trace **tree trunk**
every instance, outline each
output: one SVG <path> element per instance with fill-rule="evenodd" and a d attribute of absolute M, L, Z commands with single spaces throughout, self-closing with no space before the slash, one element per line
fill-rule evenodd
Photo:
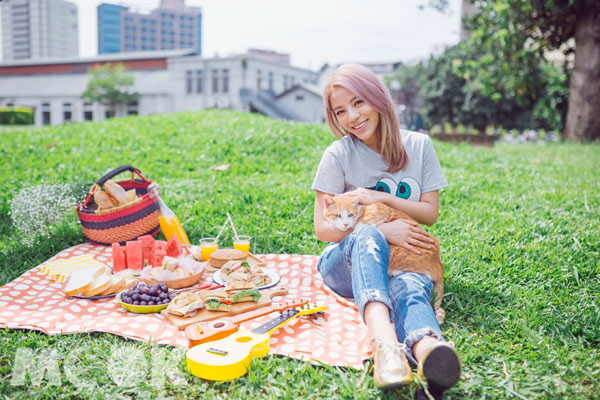
<path fill-rule="evenodd" d="M 600 14 L 590 13 L 586 15 L 579 15 L 575 35 L 575 61 L 570 83 L 570 91 L 568 112 L 564 135 L 564 140 L 595 140 L 600 139 Z"/>

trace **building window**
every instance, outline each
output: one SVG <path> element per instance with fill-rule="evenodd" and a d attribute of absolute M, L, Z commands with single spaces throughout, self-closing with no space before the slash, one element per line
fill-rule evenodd
<path fill-rule="evenodd" d="M 284 90 L 287 90 L 288 88 L 288 76 L 286 75 L 284 75 Z"/>
<path fill-rule="evenodd" d="M 202 70 L 196 70 L 196 93 L 202 93 L 202 81 L 203 77 L 202 74 Z"/>
<path fill-rule="evenodd" d="M 290 78 L 290 86 L 293 87 L 295 83 L 295 78 L 296 77 L 292 76 Z"/>
<path fill-rule="evenodd" d="M 217 69 L 213 69 L 212 72 L 212 91 L 213 93 L 217 93 L 218 91 L 218 71 Z"/>
<path fill-rule="evenodd" d="M 273 91 L 273 72 L 271 71 L 269 71 L 268 76 L 268 89 L 271 91 Z"/>
<path fill-rule="evenodd" d="M 223 93 L 227 93 L 229 88 L 229 70 L 227 69 L 223 69 L 222 72 L 222 91 Z"/>
<path fill-rule="evenodd" d="M 127 108 L 127 115 L 138 115 L 138 103 L 137 101 L 133 101 L 133 102 L 128 103 Z"/>
<path fill-rule="evenodd" d="M 304 100 L 304 96 L 300 94 L 298 96 L 297 94 L 295 98 L 296 100 L 297 101 L 302 101 Z"/>
<path fill-rule="evenodd" d="M 50 111 L 42 111 L 42 124 L 45 125 L 50 125 L 51 121 L 50 116 Z"/>
<path fill-rule="evenodd" d="M 63 104 L 63 121 L 66 122 L 71 122 L 72 120 L 71 102 L 66 102 L 64 103 Z"/>
<path fill-rule="evenodd" d="M 262 72 L 261 70 L 257 70 L 257 89 L 259 90 L 261 89 L 262 77 Z"/>
<path fill-rule="evenodd" d="M 186 71 L 186 92 L 187 94 L 191 94 L 193 91 L 193 73 L 191 70 L 187 70 L 189 71 Z"/>

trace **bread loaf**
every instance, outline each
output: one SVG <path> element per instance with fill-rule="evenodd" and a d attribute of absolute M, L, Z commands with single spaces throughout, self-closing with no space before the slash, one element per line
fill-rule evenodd
<path fill-rule="evenodd" d="M 104 184 L 104 188 L 107 194 L 117 201 L 118 205 L 124 204 L 128 202 L 127 197 L 127 192 L 117 183 L 111 180 L 107 180 Z"/>
<path fill-rule="evenodd" d="M 106 193 L 100 190 L 98 190 L 98 191 L 94 193 L 94 200 L 96 204 L 97 204 L 99 209 L 108 209 L 118 205 L 118 203 Z"/>

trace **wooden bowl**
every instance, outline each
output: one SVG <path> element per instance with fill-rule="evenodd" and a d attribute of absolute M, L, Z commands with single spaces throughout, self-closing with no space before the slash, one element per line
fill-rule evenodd
<path fill-rule="evenodd" d="M 194 275 L 188 277 L 170 280 L 162 281 L 158 281 L 150 278 L 148 279 L 142 279 L 141 277 L 137 280 L 147 283 L 148 285 L 160 283 L 164 283 L 171 289 L 178 289 L 188 287 L 193 285 L 199 282 L 202 278 L 204 271 L 202 271 Z"/>

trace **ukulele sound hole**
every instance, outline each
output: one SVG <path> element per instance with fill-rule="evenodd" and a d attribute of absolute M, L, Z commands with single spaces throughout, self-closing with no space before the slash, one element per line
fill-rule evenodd
<path fill-rule="evenodd" d="M 252 340 L 252 338 L 247 336 L 243 336 L 245 337 L 240 337 L 236 338 L 236 342 L 244 343 L 248 342 Z"/>
<path fill-rule="evenodd" d="M 214 324 L 214 328 L 221 328 L 226 325 L 224 324 L 226 323 L 221 322 L 217 322 L 219 323 Z"/>

